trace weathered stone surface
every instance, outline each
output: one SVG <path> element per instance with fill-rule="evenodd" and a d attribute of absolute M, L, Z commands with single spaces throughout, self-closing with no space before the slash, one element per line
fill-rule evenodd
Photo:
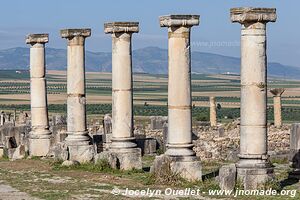
<path fill-rule="evenodd" d="M 233 8 L 230 10 L 231 16 L 231 21 L 234 22 L 244 23 L 251 22 L 265 22 L 263 23 L 270 22 L 275 22 L 277 18 L 276 11 L 276 9 L 274 8 L 258 8 L 246 7 L 243 7 L 239 8 Z"/>
<path fill-rule="evenodd" d="M 49 125 L 47 103 L 47 99 L 46 84 L 45 73 L 46 69 L 45 60 L 45 45 L 48 41 L 48 34 L 32 34 L 27 36 L 26 43 L 31 44 L 30 51 L 30 96 L 31 102 L 31 128 L 29 144 L 29 152 L 30 156 L 46 156 L 49 151 L 50 147 L 50 141 L 51 133 L 49 130 Z"/>
<path fill-rule="evenodd" d="M 167 155 L 163 154 L 164 155 L 156 156 L 156 157 L 152 166 L 150 170 L 150 172 L 154 173 L 158 176 L 160 176 L 160 173 L 165 173 L 166 171 L 165 169 L 161 169 L 162 165 L 164 167 L 170 168 L 171 172 L 175 174 L 177 174 L 183 178 L 188 180 L 191 181 L 201 181 L 202 179 L 202 169 L 200 161 L 195 157 L 171 157 Z"/>
<path fill-rule="evenodd" d="M 300 149 L 300 123 L 294 123 L 294 125 L 293 123 L 291 127 L 290 138 L 290 147 L 289 160 L 292 161 L 292 160 L 297 154 Z"/>
<path fill-rule="evenodd" d="M 209 98 L 210 102 L 209 101 L 210 105 L 210 126 L 212 127 L 216 127 L 217 125 L 217 116 L 216 105 L 216 101 L 215 97 L 211 97 Z"/>
<path fill-rule="evenodd" d="M 106 114 L 104 117 L 103 122 L 103 126 L 104 134 L 111 134 L 112 132 L 112 119 L 110 114 Z"/>
<path fill-rule="evenodd" d="M 219 170 L 219 175 L 217 179 L 219 183 L 221 191 L 222 190 L 233 190 L 235 186 L 236 182 L 236 174 L 237 172 L 235 164 L 229 164 L 231 165 L 226 165 L 221 167 Z"/>
<path fill-rule="evenodd" d="M 159 116 L 151 116 L 150 119 L 150 129 L 153 130 L 159 129 L 163 129 L 164 124 L 167 123 L 168 119 L 167 117 Z"/>
<path fill-rule="evenodd" d="M 60 33 L 63 38 L 78 37 L 87 37 L 91 36 L 91 29 L 87 28 L 83 29 L 65 29 L 60 31 Z"/>
<path fill-rule="evenodd" d="M 130 32 L 133 33 L 138 33 L 139 31 L 139 22 L 109 22 L 104 24 L 104 32 L 107 33 L 126 33 Z"/>
<path fill-rule="evenodd" d="M 152 155 L 156 153 L 157 147 L 157 142 L 155 138 L 137 138 L 137 146 L 141 149 L 142 153 L 142 155 Z"/>
<path fill-rule="evenodd" d="M 91 29 L 65 29 L 60 32 L 62 37 L 67 39 L 68 48 L 67 49 L 67 64 L 68 62 L 67 71 L 67 131 L 68 135 L 65 140 L 68 146 L 69 152 L 69 160 L 75 160 L 81 162 L 88 162 L 92 160 L 94 155 L 94 147 L 91 143 L 91 138 L 88 134 L 87 126 L 86 121 L 86 102 L 85 79 L 85 39 L 91 35 Z"/>
<path fill-rule="evenodd" d="M 50 149 L 48 154 L 46 155 L 49 157 L 53 157 L 54 159 L 61 160 L 68 160 L 69 156 L 68 148 L 66 144 L 63 142 L 58 142 L 57 144 L 53 145 Z"/>
<path fill-rule="evenodd" d="M 19 145 L 18 147 L 14 148 L 5 149 L 4 152 L 6 153 L 4 153 L 10 160 L 14 160 L 23 159 L 26 155 L 25 146 L 23 145 Z"/>
<path fill-rule="evenodd" d="M 65 160 L 62 164 L 62 166 L 70 167 L 71 166 L 79 165 L 81 164 L 77 161 L 71 160 Z"/>
<path fill-rule="evenodd" d="M 110 163 L 111 168 L 116 169 L 118 168 L 118 164 L 119 165 L 117 156 L 113 153 L 109 151 L 104 151 L 100 153 L 95 155 L 94 162 L 96 165 L 99 161 L 100 162 L 104 160 L 108 161 L 109 165 Z"/>
<path fill-rule="evenodd" d="M 269 91 L 273 94 L 274 110 L 274 123 L 275 127 L 280 128 L 282 125 L 282 113 L 281 97 L 285 90 L 286 89 L 280 88 L 274 88 L 276 89 L 272 89 Z"/>
<path fill-rule="evenodd" d="M 142 168 L 142 162 L 141 149 L 139 148 L 130 148 L 132 149 L 122 150 L 124 151 L 120 150 L 121 151 L 115 150 L 111 151 L 117 158 L 118 160 L 117 167 L 122 170 L 143 169 Z"/>
<path fill-rule="evenodd" d="M 89 146 L 84 145 L 80 146 L 79 145 L 71 146 L 69 144 L 68 148 L 69 152 L 69 160 L 77 161 L 81 163 L 89 162 L 93 160 L 95 152 L 94 147 L 93 145 L 87 145 Z"/>
<path fill-rule="evenodd" d="M 67 116 L 63 115 L 54 115 L 52 118 L 52 124 L 53 126 L 58 125 L 66 125 L 67 123 Z"/>
<path fill-rule="evenodd" d="M 242 24 L 241 33 L 241 107 L 240 146 L 239 160 L 236 166 L 238 175 L 244 183 L 246 189 L 251 187 L 256 188 L 263 183 L 272 171 L 268 161 L 267 150 L 268 141 L 267 136 L 267 85 L 266 81 L 267 73 L 266 67 L 267 61 L 266 44 L 266 28 L 267 22 L 275 22 L 277 17 L 276 14 L 276 9 L 262 8 L 232 8 L 230 12 L 232 22 L 238 22 Z"/>
<path fill-rule="evenodd" d="M 0 157 L 1 159 L 4 155 L 4 147 L 5 149 L 4 145 L 0 144 Z"/>
<path fill-rule="evenodd" d="M 180 26 L 195 26 L 199 25 L 199 20 L 200 16 L 198 15 L 169 15 L 165 16 L 161 16 L 160 19 L 160 26 L 163 27 L 168 27 L 175 26 L 173 27 Z"/>
<path fill-rule="evenodd" d="M 264 184 L 265 183 L 273 179 L 274 179 L 273 168 L 237 168 L 237 180 L 243 181 L 242 182 L 245 190 L 256 189 L 262 187 Z"/>
<path fill-rule="evenodd" d="M 47 43 L 49 40 L 49 34 L 42 33 L 44 34 L 31 34 L 27 35 L 26 39 L 26 43 L 28 44 L 37 43 Z"/>

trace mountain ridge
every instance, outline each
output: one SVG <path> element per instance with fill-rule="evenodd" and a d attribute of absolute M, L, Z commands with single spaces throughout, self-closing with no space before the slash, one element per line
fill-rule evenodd
<path fill-rule="evenodd" d="M 212 53 L 193 51 L 191 57 L 192 69 L 192 73 L 215 74 L 222 74 L 226 73 L 233 74 L 240 74 L 240 58 L 228 56 Z M 132 54 L 133 62 L 133 71 L 139 73 L 162 74 L 167 74 L 168 58 L 168 50 L 157 47 L 149 47 L 133 50 Z M 9 70 L 18 69 L 23 70 L 29 68 L 29 48 L 25 47 L 17 47 L 1 50 L 0 51 L 0 69 L 5 70 Z M 111 72 L 111 52 L 96 52 L 86 51 L 86 71 L 92 71 Z M 67 54 L 66 49 L 60 49 L 47 47 L 46 50 L 46 56 L 47 70 L 65 70 L 67 63 Z M 298 67 L 290 66 L 275 62 L 268 62 L 268 75 L 273 76 L 293 78 L 300 78 L 300 68 Z"/>

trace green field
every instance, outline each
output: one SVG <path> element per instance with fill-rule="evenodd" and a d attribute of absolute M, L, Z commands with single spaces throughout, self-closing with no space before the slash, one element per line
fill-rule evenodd
<path fill-rule="evenodd" d="M 220 120 L 233 119 L 239 117 L 240 89 L 240 81 L 238 75 L 218 75 L 192 74 L 192 90 L 193 116 L 195 120 L 207 120 L 209 115 L 208 102 L 210 96 L 216 96 L 216 101 L 222 106 L 218 111 L 218 116 Z M 138 116 L 167 115 L 167 100 L 168 82 L 167 75 L 135 74 L 133 86 L 134 102 L 134 114 Z M 0 73 L 0 110 L 11 110 L 13 109 L 30 111 L 30 80 L 28 71 L 21 71 L 21 72 L 2 70 Z M 101 115 L 111 112 L 111 73 L 93 73 L 87 72 L 86 77 L 87 109 L 87 113 L 93 115 Z M 285 80 L 270 78 L 268 81 L 268 89 L 282 87 L 287 88 L 282 98 L 283 108 L 283 120 L 291 122 L 300 120 L 300 81 L 294 80 Z M 66 79 L 66 73 L 63 71 L 49 71 L 46 76 L 47 80 L 47 87 L 49 110 L 50 113 L 66 113 L 66 92 L 67 88 Z M 268 119 L 273 121 L 273 97 L 268 93 Z"/>

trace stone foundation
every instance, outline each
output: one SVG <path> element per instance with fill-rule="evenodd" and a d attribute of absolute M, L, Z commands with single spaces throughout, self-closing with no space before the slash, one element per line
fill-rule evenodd
<path fill-rule="evenodd" d="M 50 147 L 51 146 L 50 143 L 51 143 L 49 139 L 50 138 L 45 138 L 47 139 L 29 139 L 29 155 L 40 156 L 45 156 L 49 153 Z"/>
<path fill-rule="evenodd" d="M 69 160 L 73 161 L 77 161 L 81 163 L 89 162 L 93 160 L 95 153 L 94 146 L 92 145 L 81 145 L 83 146 L 77 145 L 68 145 L 69 159 Z"/>
<path fill-rule="evenodd" d="M 172 172 L 172 173 L 177 174 L 183 178 L 188 180 L 191 181 L 201 181 L 202 179 L 202 169 L 200 161 L 197 157 L 193 156 L 179 157 L 173 157 L 165 155 L 159 155 L 161 156 L 156 156 L 153 166 L 151 168 L 151 172 L 154 173 L 159 173 L 157 174 L 158 176 L 161 170 L 159 169 L 163 166 L 165 167 L 169 167 Z"/>
<path fill-rule="evenodd" d="M 259 188 L 265 184 L 266 182 L 271 180 L 274 179 L 274 173 L 273 175 L 274 170 L 272 167 L 266 168 L 239 168 L 238 166 L 237 171 L 237 180 L 240 180 L 246 190 L 251 189 L 255 189 Z"/>
<path fill-rule="evenodd" d="M 116 169 L 125 170 L 142 169 L 142 162 L 141 149 L 139 148 L 132 148 L 128 149 L 121 150 L 115 149 L 110 149 L 110 151 L 105 151 L 95 156 L 95 163 L 99 162 L 101 160 L 107 160 L 112 168 Z"/>

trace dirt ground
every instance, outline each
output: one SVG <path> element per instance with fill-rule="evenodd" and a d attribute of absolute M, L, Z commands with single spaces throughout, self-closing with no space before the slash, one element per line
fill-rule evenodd
<path fill-rule="evenodd" d="M 202 195 L 192 197 L 160 196 L 150 198 L 143 196 L 137 196 L 123 195 L 128 187 L 130 190 L 154 189 L 158 189 L 163 190 L 167 188 L 174 188 L 178 189 L 191 188 L 197 188 L 204 192 L 210 189 L 218 189 L 218 184 L 214 178 L 216 170 L 224 163 L 203 163 L 204 182 L 198 183 L 183 182 L 179 184 L 172 185 L 164 184 L 159 184 L 152 180 L 149 171 L 150 167 L 154 157 L 146 156 L 143 160 L 144 171 L 125 171 L 100 170 L 92 164 L 88 164 L 77 167 L 61 167 L 60 163 L 55 162 L 52 160 L 35 158 L 12 161 L 4 159 L 0 160 L 0 199 L 12 199 L 16 200 L 21 199 L 45 199 L 49 200 L 68 199 L 100 199 L 104 200 L 125 199 L 231 199 L 234 197 L 214 196 Z M 275 164 L 276 177 L 280 182 L 284 189 L 297 189 L 298 193 L 296 197 L 291 199 L 296 199 L 300 197 L 299 194 L 300 183 L 287 178 L 289 168 L 287 164 Z M 264 198 L 252 197 L 250 199 L 290 199 L 285 197 Z M 250 198 L 240 197 L 236 199 L 248 199 Z"/>

